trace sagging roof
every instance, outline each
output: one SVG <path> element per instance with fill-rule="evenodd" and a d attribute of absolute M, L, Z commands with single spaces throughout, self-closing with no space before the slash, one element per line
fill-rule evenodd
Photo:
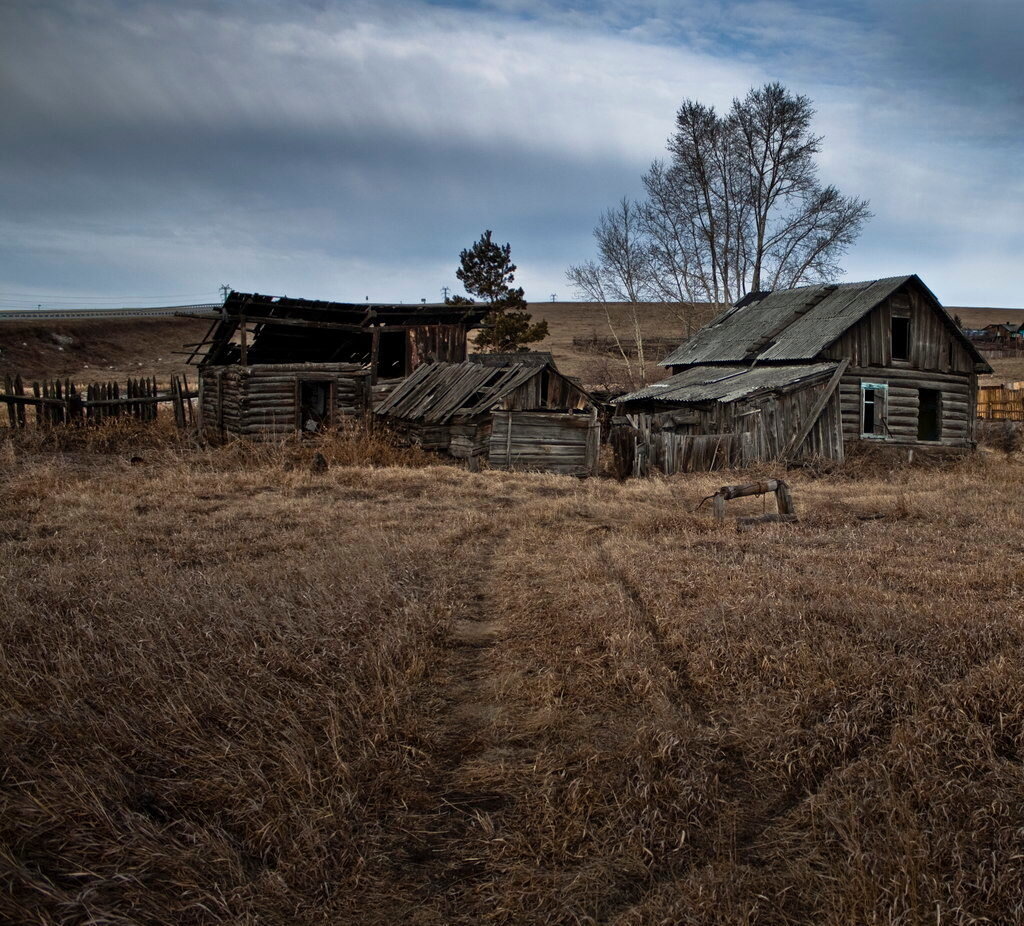
<path fill-rule="evenodd" d="M 468 360 L 461 363 L 436 362 L 421 365 L 389 395 L 375 410 L 377 414 L 426 423 L 443 424 L 457 417 L 471 418 L 489 411 L 504 396 L 546 368 L 550 374 L 564 378 L 552 364 L 511 364 L 495 367 Z"/>
<path fill-rule="evenodd" d="M 840 366 L 836 361 L 806 364 L 761 366 L 696 366 L 681 372 L 667 379 L 616 399 L 615 404 L 635 402 L 699 403 L 712 401 L 728 403 L 762 392 L 770 391 L 804 382 L 810 383 L 831 375 Z"/>
<path fill-rule="evenodd" d="M 952 333 L 969 351 L 976 362 L 986 362 L 918 276 L 910 275 L 840 284 L 820 284 L 766 293 L 752 293 L 714 319 L 661 362 L 665 367 L 706 363 L 779 362 L 813 359 L 874 308 L 902 287 L 912 282 L 922 290 L 945 320 Z"/>
<path fill-rule="evenodd" d="M 348 360 L 346 345 L 357 335 L 370 333 L 375 327 L 386 331 L 425 325 L 463 325 L 468 329 L 479 327 L 488 307 L 476 305 L 349 303 L 302 299 L 231 291 L 221 310 L 190 316 L 210 319 L 212 324 L 206 338 L 195 347 L 193 357 L 206 349 L 202 364 L 232 363 L 237 360 L 237 346 L 231 341 L 241 324 L 255 325 L 248 354 L 252 362 L 260 362 L 264 359 L 277 362 L 284 358 L 298 362 Z"/>

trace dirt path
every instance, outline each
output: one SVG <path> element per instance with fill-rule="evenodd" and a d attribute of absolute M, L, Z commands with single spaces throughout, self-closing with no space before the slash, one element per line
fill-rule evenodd
<path fill-rule="evenodd" d="M 420 819 L 423 825 L 411 838 L 405 855 L 418 870 L 420 904 L 407 921 L 421 926 L 468 921 L 466 911 L 490 875 L 471 847 L 495 830 L 490 816 L 506 806 L 508 799 L 498 786 L 507 763 L 532 763 L 531 751 L 514 742 L 514 725 L 508 716 L 494 654 L 509 631 L 507 619 L 495 603 L 488 584 L 493 581 L 493 565 L 501 544 L 500 536 L 475 558 L 471 571 L 478 590 L 472 594 L 462 615 L 454 621 L 444 645 L 445 660 L 432 673 L 432 750 L 436 762 L 431 780 L 424 782 Z"/>

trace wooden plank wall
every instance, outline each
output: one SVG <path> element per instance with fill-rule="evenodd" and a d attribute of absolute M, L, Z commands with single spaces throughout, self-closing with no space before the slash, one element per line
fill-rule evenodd
<path fill-rule="evenodd" d="M 593 402 L 581 389 L 569 380 L 548 367 L 540 367 L 535 375 L 505 396 L 501 404 L 505 410 L 526 411 L 530 410 L 547 409 L 568 411 L 589 409 L 593 407 Z"/>
<path fill-rule="evenodd" d="M 1024 421 L 1024 382 L 1014 382 L 1000 385 L 980 386 L 978 390 L 977 403 L 977 417 L 985 420 Z"/>
<path fill-rule="evenodd" d="M 597 475 L 600 430 L 595 408 L 588 415 L 559 412 L 518 411 L 497 411 L 493 413 L 493 427 L 489 444 L 489 463 L 492 468 L 507 470 L 531 470 L 580 476 Z"/>
<path fill-rule="evenodd" d="M 412 372 L 423 363 L 436 361 L 453 362 L 465 362 L 467 355 L 467 332 L 464 324 L 434 325 L 414 326 L 409 328 L 407 334 L 408 357 L 409 361 L 408 372 Z"/>
<path fill-rule="evenodd" d="M 901 366 L 905 368 L 948 373 L 974 374 L 974 360 L 965 347 L 954 335 L 927 297 L 914 286 L 910 286 L 895 293 L 851 328 L 822 354 L 836 360 L 848 358 L 852 367 L 880 367 Z M 910 330 L 911 342 L 910 358 L 906 361 L 893 361 L 891 349 L 891 322 L 893 315 L 908 316 L 911 320 Z"/>
<path fill-rule="evenodd" d="M 633 461 L 634 474 L 641 475 L 653 469 L 668 474 L 712 470 L 778 460 L 806 420 L 813 406 L 829 384 L 826 380 L 724 405 L 712 402 L 660 412 L 644 412 L 631 416 L 638 430 L 635 446 L 623 448 Z M 836 390 L 808 434 L 789 458 L 797 460 L 820 458 L 842 462 L 844 455 L 839 394 Z"/>

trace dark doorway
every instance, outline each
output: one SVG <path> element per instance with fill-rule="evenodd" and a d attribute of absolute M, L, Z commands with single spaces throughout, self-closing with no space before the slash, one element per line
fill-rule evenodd
<path fill-rule="evenodd" d="M 330 425 L 332 420 L 332 382 L 325 380 L 302 380 L 299 384 L 299 418 L 298 425 L 300 429 L 309 432 L 314 432 L 322 430 Z"/>
<path fill-rule="evenodd" d="M 936 441 L 941 439 L 941 391 L 932 389 L 919 389 L 918 439 L 922 441 Z"/>
<path fill-rule="evenodd" d="M 379 335 L 378 356 L 376 374 L 379 378 L 401 378 L 407 374 L 406 365 L 406 331 L 382 331 Z"/>

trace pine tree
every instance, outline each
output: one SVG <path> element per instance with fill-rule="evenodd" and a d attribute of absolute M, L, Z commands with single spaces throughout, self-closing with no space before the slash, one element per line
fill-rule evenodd
<path fill-rule="evenodd" d="M 473 247 L 460 251 L 460 266 L 455 274 L 468 293 L 486 303 L 490 309 L 484 320 L 485 327 L 476 335 L 476 349 L 486 352 L 515 352 L 528 350 L 527 345 L 545 338 L 548 333 L 547 321 L 531 323 L 531 314 L 526 311 L 527 305 L 522 287 L 512 288 L 516 266 L 511 260 L 511 250 L 509 242 L 502 246 L 492 242 L 492 231 L 487 229 Z M 445 300 L 452 304 L 465 304 L 465 297 L 455 296 Z"/>

